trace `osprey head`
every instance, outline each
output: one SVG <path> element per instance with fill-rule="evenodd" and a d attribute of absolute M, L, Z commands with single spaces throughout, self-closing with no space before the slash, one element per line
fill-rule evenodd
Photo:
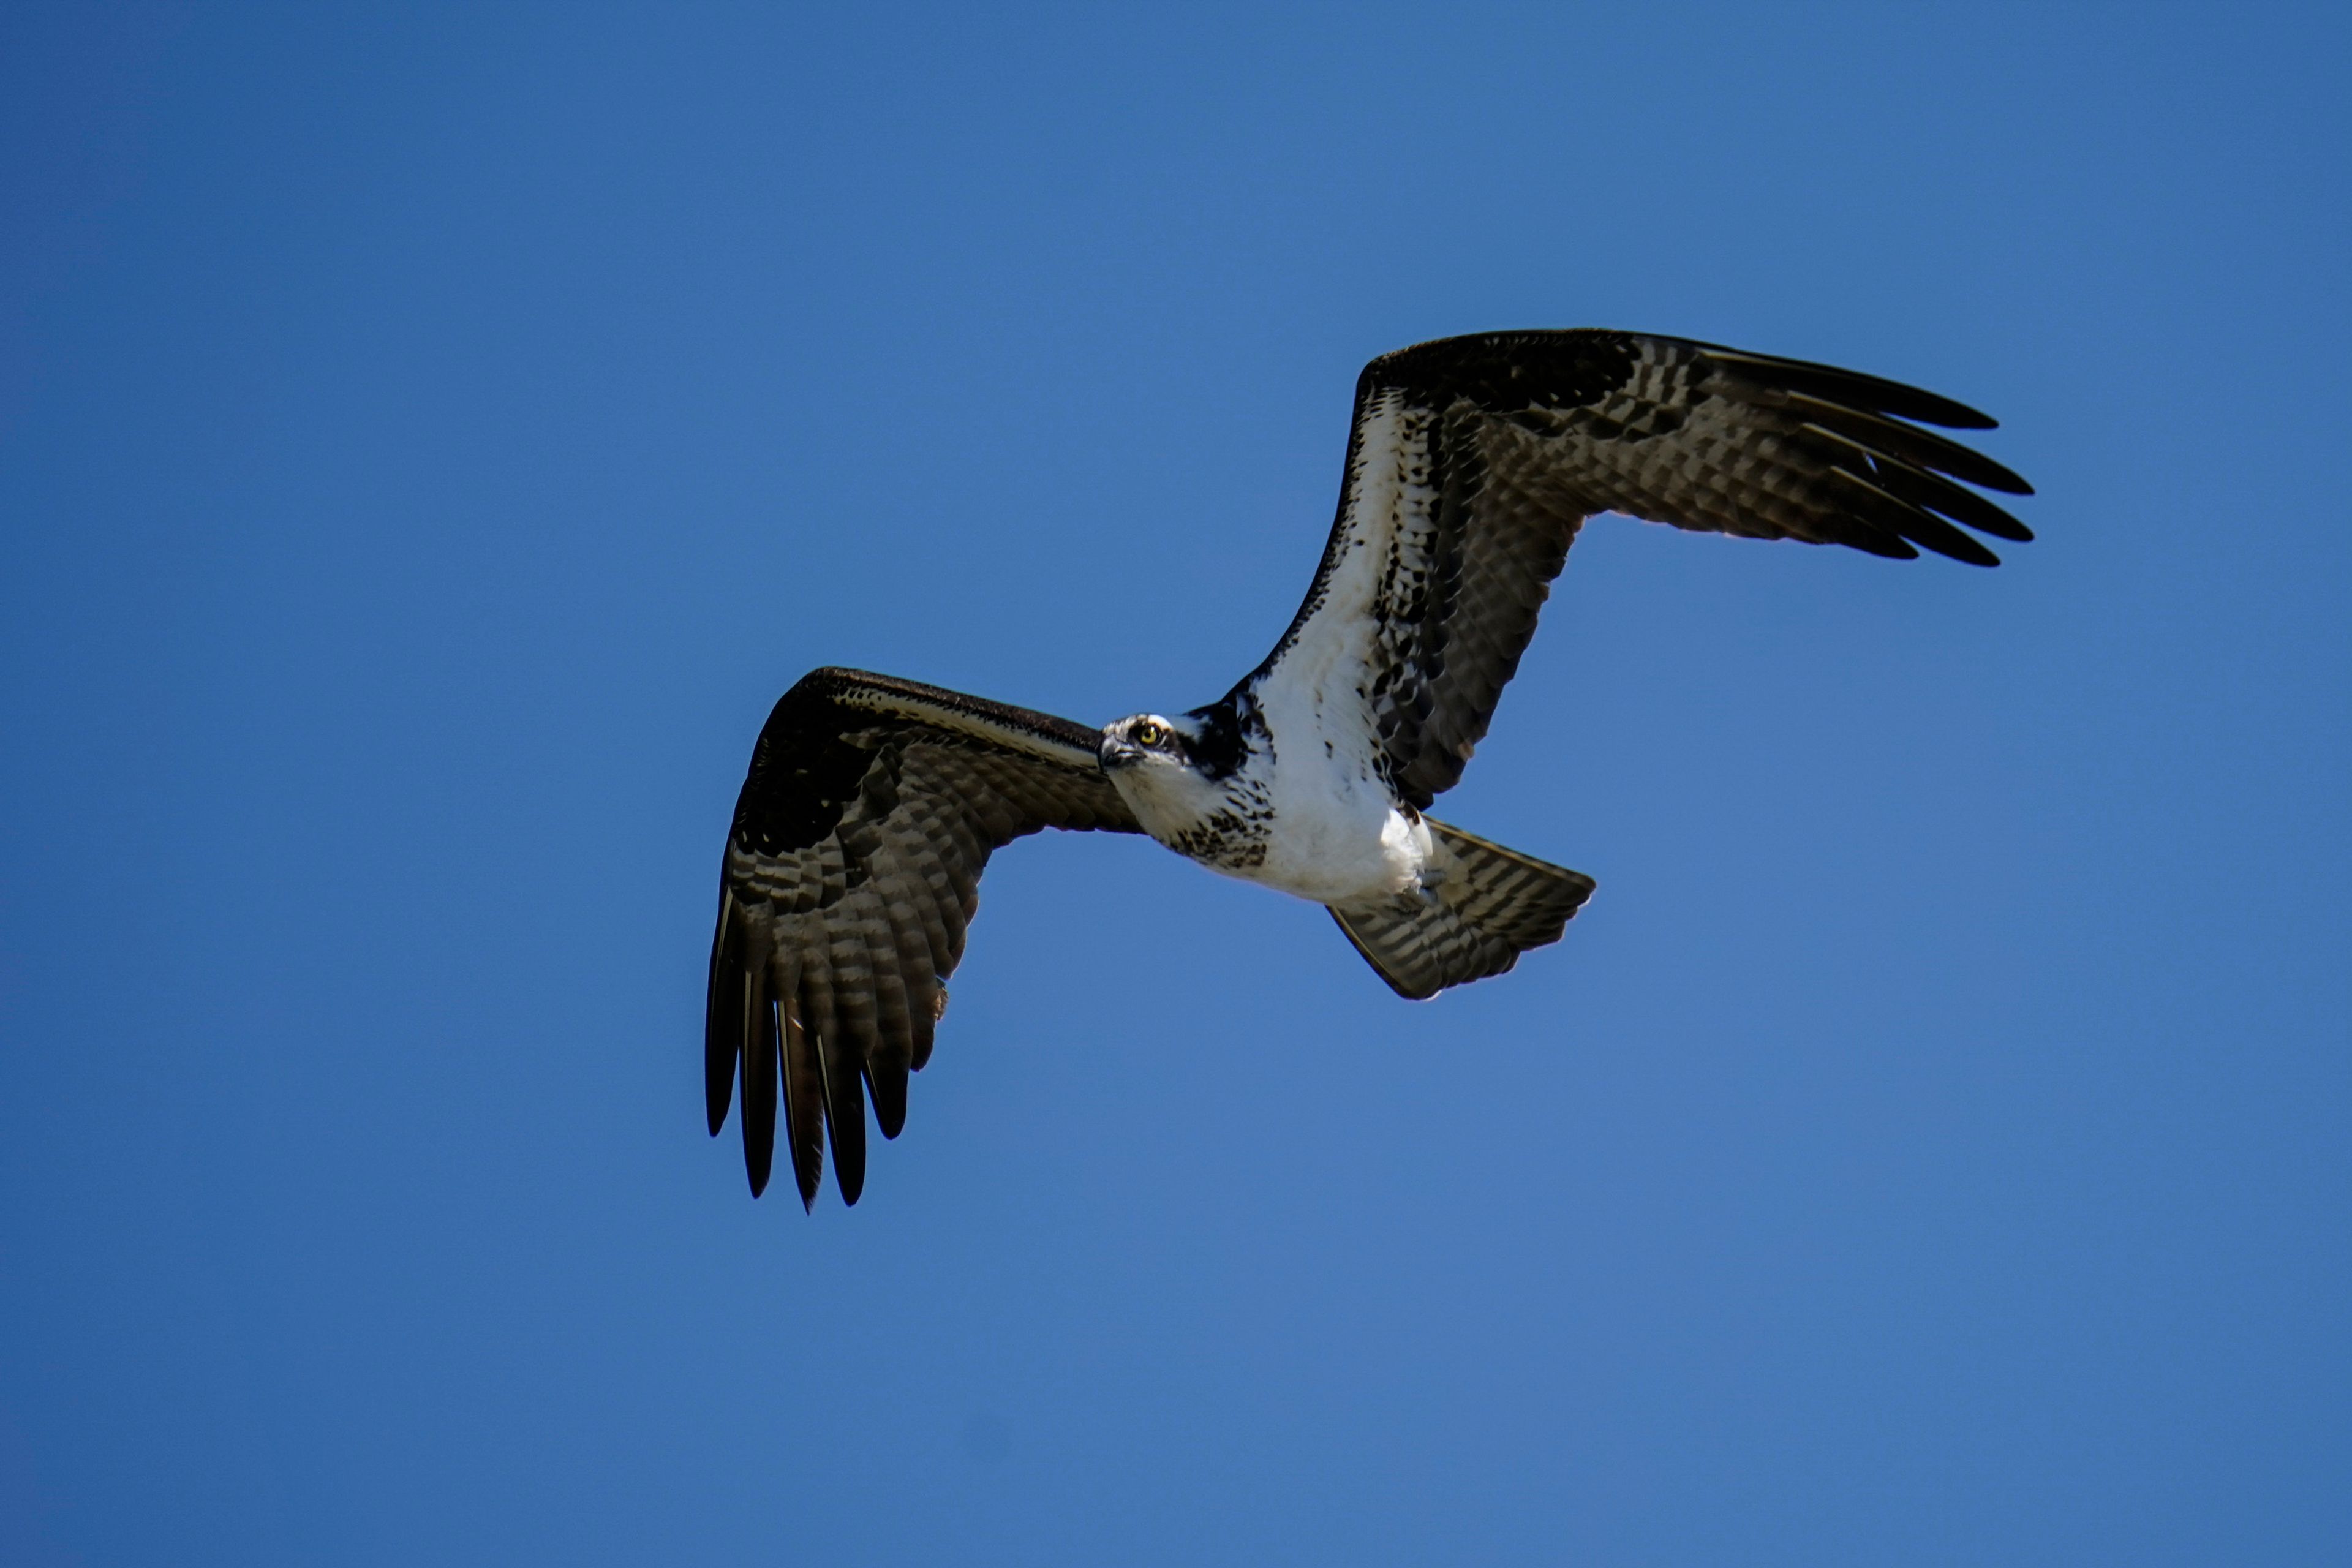
<path fill-rule="evenodd" d="M 1118 721 L 1105 728 L 1098 752 L 1101 766 L 1146 831 L 1164 843 L 1175 844 L 1225 805 L 1223 786 L 1200 754 L 1207 733 L 1197 717 L 1142 713 Z"/>
<path fill-rule="evenodd" d="M 1116 721 L 1105 728 L 1097 754 L 1105 771 L 1114 775 L 1138 769 L 1159 770 L 1172 768 L 1196 771 L 1191 746 L 1201 739 L 1200 725 L 1189 718 L 1171 718 L 1153 713 L 1142 713 Z"/>

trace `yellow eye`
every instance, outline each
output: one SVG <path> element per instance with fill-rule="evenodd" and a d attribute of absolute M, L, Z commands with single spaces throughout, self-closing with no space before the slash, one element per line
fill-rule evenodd
<path fill-rule="evenodd" d="M 1130 732 L 1132 740 L 1139 745 L 1149 748 L 1159 746 L 1168 738 L 1168 731 L 1164 726 L 1153 721 L 1146 721 L 1133 726 Z"/>

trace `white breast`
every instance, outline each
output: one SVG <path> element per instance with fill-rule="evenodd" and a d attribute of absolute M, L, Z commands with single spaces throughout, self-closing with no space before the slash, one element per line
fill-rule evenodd
<path fill-rule="evenodd" d="M 1415 889 L 1431 854 L 1431 836 L 1424 823 L 1398 808 L 1374 768 L 1362 727 L 1327 723 L 1322 708 L 1298 700 L 1302 689 L 1294 684 L 1274 705 L 1260 709 L 1273 744 L 1268 792 L 1274 816 L 1263 863 L 1232 873 L 1320 903 L 1352 903 L 1389 898 Z"/>

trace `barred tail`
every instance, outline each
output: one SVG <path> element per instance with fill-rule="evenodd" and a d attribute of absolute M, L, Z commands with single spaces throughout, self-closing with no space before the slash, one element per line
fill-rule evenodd
<path fill-rule="evenodd" d="M 1442 989 L 1508 971 L 1521 952 L 1559 940 L 1566 923 L 1595 890 L 1592 879 L 1486 841 L 1433 818 L 1424 818 L 1442 850 L 1437 865 L 1444 876 L 1412 906 L 1390 904 L 1332 907 L 1331 912 L 1344 933 L 1386 983 L 1407 998 L 1425 999 Z"/>

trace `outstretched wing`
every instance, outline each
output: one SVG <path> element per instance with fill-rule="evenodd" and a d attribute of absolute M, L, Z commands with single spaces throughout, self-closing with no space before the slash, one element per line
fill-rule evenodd
<path fill-rule="evenodd" d="M 1878 555 L 1910 559 L 1922 548 L 1987 567 L 1998 559 L 1956 523 L 2007 540 L 2031 540 L 2024 525 L 1965 486 L 2026 495 L 2032 488 L 2005 467 L 1919 426 L 1990 428 L 1995 421 L 1946 398 L 1872 376 L 1685 340 L 1605 331 L 1496 332 L 1429 342 L 1374 359 L 1360 376 L 1339 511 L 1318 573 L 1298 616 L 1253 681 L 1301 683 L 1318 706 L 1358 700 L 1399 795 L 1421 807 L 1456 782 L 1535 629 L 1538 613 L 1583 520 L 1606 510 L 1696 531 L 1849 546 Z"/>
<path fill-rule="evenodd" d="M 804 1205 L 814 1204 L 829 1127 L 836 1183 L 845 1203 L 856 1204 L 864 1183 L 866 1094 L 886 1138 L 904 1125 L 908 1073 L 923 1067 L 977 901 L 977 884 L 992 850 L 1039 828 L 1139 830 L 1097 763 L 1098 731 L 1071 721 L 942 689 L 856 670 L 823 668 L 805 676 L 778 701 L 758 740 L 727 844 L 707 1006 L 706 1089 L 710 1132 L 719 1133 L 740 1076 L 746 1168 L 755 1197 L 769 1180 L 781 1094 L 789 1153 Z"/>

